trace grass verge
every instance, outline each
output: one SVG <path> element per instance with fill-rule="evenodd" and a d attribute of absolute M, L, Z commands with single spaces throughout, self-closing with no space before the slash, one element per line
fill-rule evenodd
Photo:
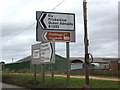
<path fill-rule="evenodd" d="M 90 86 L 88 87 L 85 86 L 85 79 L 75 78 L 70 78 L 70 86 L 67 86 L 67 82 L 65 81 L 67 81 L 65 77 L 54 77 L 54 88 L 118 88 L 118 84 L 120 84 L 120 81 L 110 81 L 100 80 L 90 79 Z M 37 83 L 38 84 L 34 85 L 34 78 L 33 74 L 23 74 L 19 73 L 15 74 L 9 73 L 2 73 L 2 80 L 4 83 L 8 83 L 24 87 L 29 88 L 41 88 L 41 75 L 37 75 Z M 51 82 L 52 82 L 51 80 L 51 76 L 45 76 L 45 88 L 50 88 L 52 87 Z"/>

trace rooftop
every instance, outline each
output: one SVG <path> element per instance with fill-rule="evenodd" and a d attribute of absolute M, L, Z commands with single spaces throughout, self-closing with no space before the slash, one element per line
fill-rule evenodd
<path fill-rule="evenodd" d="M 120 57 L 119 59 L 117 58 L 101 58 L 95 57 L 93 61 L 93 63 L 110 63 L 112 61 L 117 61 L 117 59 L 120 64 Z M 70 57 L 70 61 L 72 62 L 74 60 L 82 60 L 80 61 L 84 62 L 84 57 Z M 24 58 L 17 61 L 17 62 L 21 62 L 30 61 L 31 60 L 31 56 L 28 56 Z M 58 55 L 58 56 L 62 57 L 59 55 Z M 56 55 L 57 55 L 57 54 L 56 53 Z"/>
<path fill-rule="evenodd" d="M 117 59 L 119 63 L 120 61 L 120 59 L 116 58 L 100 58 L 97 57 L 93 58 L 93 63 L 110 63 L 112 61 L 117 61 Z M 76 60 L 80 60 L 84 62 L 85 62 L 84 57 L 71 57 L 70 59 L 71 61 Z"/>

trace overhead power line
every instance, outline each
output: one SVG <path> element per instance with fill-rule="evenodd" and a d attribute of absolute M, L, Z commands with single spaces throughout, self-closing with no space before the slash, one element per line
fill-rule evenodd
<path fill-rule="evenodd" d="M 26 28 L 25 28 L 20 32 L 13 37 L 12 38 L 12 39 L 11 38 L 7 41 L 11 40 L 15 38 L 24 32 L 29 29 L 34 25 L 36 24 L 34 23 L 31 24 L 31 25 Z"/>
<path fill-rule="evenodd" d="M 29 26 L 28 27 L 23 29 L 23 30 L 11 39 L 8 40 L 11 40 L 15 38 L 27 30 L 28 30 L 33 26 L 35 25 L 35 22 L 33 23 Z M 64 2 L 66 0 L 63 0 L 52 9 L 51 10 L 50 12 L 54 10 Z"/>
<path fill-rule="evenodd" d="M 64 2 L 66 0 L 64 0 L 62 1 L 51 10 L 52 12 L 54 10 Z"/>
<path fill-rule="evenodd" d="M 33 23 L 29 26 L 26 28 L 22 30 L 24 31 L 21 31 L 18 35 L 22 34 L 24 32 L 29 29 L 34 25 L 35 25 L 35 22 Z"/>

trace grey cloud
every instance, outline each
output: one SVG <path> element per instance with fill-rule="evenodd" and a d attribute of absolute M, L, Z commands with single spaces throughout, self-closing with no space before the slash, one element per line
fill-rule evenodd
<path fill-rule="evenodd" d="M 24 28 L 28 27 L 30 25 L 34 22 L 36 22 L 35 17 L 33 13 L 34 12 L 36 8 L 32 7 L 34 8 L 31 12 L 32 15 L 29 14 L 28 17 L 24 17 L 21 13 L 25 8 L 26 5 L 28 9 L 29 6 L 39 5 L 35 2 L 30 1 L 32 2 L 21 4 L 24 2 L 23 0 L 18 2 L 14 6 L 10 8 L 9 18 L 7 17 L 4 22 L 3 25 L 3 35 L 2 33 L 3 41 L 3 45 L 2 49 L 3 53 L 3 60 L 5 60 L 7 62 L 11 61 L 11 58 L 15 58 L 16 60 L 27 56 L 31 54 L 31 45 L 37 43 L 39 43 L 35 41 L 36 36 L 35 31 L 36 26 L 35 25 L 33 26 L 29 29 L 25 31 L 21 34 L 17 36 L 16 35 L 22 32 Z M 117 28 L 117 14 L 116 7 L 112 6 L 109 6 L 109 2 L 108 4 L 104 3 L 99 4 L 97 3 L 92 2 L 88 3 L 88 37 L 90 41 L 89 51 L 91 51 L 95 57 L 97 57 L 104 56 L 102 57 L 109 56 L 115 56 L 116 58 L 117 52 L 117 33 L 118 33 Z M 59 7 L 58 7 L 53 11 L 66 12 L 74 12 L 76 16 L 76 42 L 72 43 L 70 43 L 70 56 L 84 56 L 84 35 L 83 18 L 82 3 L 81 4 L 79 0 L 72 2 L 66 1 Z M 56 45 L 56 53 L 60 55 L 65 56 L 66 54 L 66 45 L 65 43 L 57 42 Z M 41 0 L 37 3 L 40 3 L 41 6 L 46 5 L 46 0 Z M 21 18 L 21 20 L 20 21 L 18 16 L 21 14 L 22 15 Z M 49 9 L 48 5 L 45 10 L 50 10 L 52 6 Z M 15 18 L 17 19 L 15 20 L 11 20 Z M 16 10 L 20 10 L 20 14 L 19 11 Z M 27 15 L 27 10 L 26 13 Z M 15 38 L 13 37 L 16 36 Z M 17 6 L 18 4 L 18 8 Z"/>

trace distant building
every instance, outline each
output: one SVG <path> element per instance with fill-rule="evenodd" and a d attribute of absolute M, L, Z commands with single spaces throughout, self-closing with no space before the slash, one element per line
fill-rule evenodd
<path fill-rule="evenodd" d="M 13 70 L 16 72 L 22 70 L 26 70 L 32 72 L 34 71 L 34 66 L 35 65 L 31 64 L 31 56 L 27 56 L 29 57 L 26 57 L 22 59 L 21 59 L 14 63 L 6 64 L 4 65 L 4 69 L 9 68 L 10 71 L 14 71 Z M 56 54 L 55 57 L 54 71 L 66 71 L 67 67 L 67 60 L 64 58 Z M 52 67 L 52 65 L 50 64 L 45 64 L 45 67 L 46 71 L 51 71 Z M 41 72 L 41 64 L 37 64 L 36 66 L 36 70 L 37 72 Z"/>
<path fill-rule="evenodd" d="M 111 71 L 114 72 L 118 72 L 120 69 L 119 65 L 120 65 L 120 63 L 118 63 L 117 59 L 116 61 L 111 61 L 110 66 Z"/>
<path fill-rule="evenodd" d="M 1 60 L 0 65 L 4 65 L 6 63 L 2 61 Z"/>
<path fill-rule="evenodd" d="M 78 59 L 74 59 L 76 60 L 72 60 L 71 63 L 71 70 L 80 69 L 84 68 L 83 67 L 83 61 Z"/>
<path fill-rule="evenodd" d="M 0 71 L 2 71 L 2 65 L 4 65 L 6 63 L 2 61 L 0 63 Z"/>
<path fill-rule="evenodd" d="M 31 56 L 28 56 L 24 58 L 17 61 L 15 62 L 22 62 L 31 61 Z"/>
<path fill-rule="evenodd" d="M 93 63 L 96 67 L 94 68 L 101 69 L 109 69 L 114 71 L 118 71 L 117 68 L 118 70 L 118 65 L 117 65 L 119 62 L 120 64 L 120 59 L 116 58 L 94 58 L 92 65 Z M 80 62 L 84 63 L 85 61 L 83 57 L 72 57 L 70 58 L 71 62 L 72 65 L 72 62 L 80 63 Z M 73 66 L 76 67 L 78 66 Z M 113 63 L 114 61 L 114 65 Z M 115 68 L 116 66 L 116 70 Z M 75 64 L 74 63 L 74 65 L 75 65 Z M 77 65 L 77 64 L 76 63 L 76 65 Z M 115 63 L 116 63 L 116 64 L 115 64 Z"/>

